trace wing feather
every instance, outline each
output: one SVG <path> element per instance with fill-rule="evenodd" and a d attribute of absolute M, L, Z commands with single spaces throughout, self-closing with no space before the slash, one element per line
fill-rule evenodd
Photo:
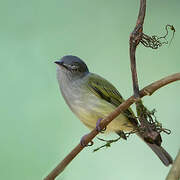
<path fill-rule="evenodd" d="M 97 96 L 101 98 L 107 102 L 117 107 L 123 102 L 124 102 L 124 100 L 123 98 L 116 88 L 109 82 L 100 76 L 92 73 L 90 77 L 89 76 L 88 85 L 89 89 Z M 137 124 L 137 120 L 135 118 L 133 111 L 129 108 L 123 112 L 124 115 L 128 117 L 128 118 L 133 124 Z"/>

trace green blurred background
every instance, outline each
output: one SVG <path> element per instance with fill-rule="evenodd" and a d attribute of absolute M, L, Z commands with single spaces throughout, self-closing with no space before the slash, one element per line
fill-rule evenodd
<path fill-rule="evenodd" d="M 129 35 L 135 24 L 139 6 L 139 0 L 134 1 L 116 0 L 109 1 L 101 0 L 53 0 L 49 1 L 39 0 L 12 0 L 1 1 L 0 12 L 0 21 L 1 25 L 0 32 L 0 80 L 1 84 L 0 103 L 1 124 L 0 129 L 0 141 L 1 145 L 0 158 L 0 179 L 7 180 L 39 180 L 46 176 L 70 151 L 79 141 L 81 137 L 89 131 L 71 112 L 61 96 L 56 78 L 56 67 L 53 62 L 58 58 L 68 54 L 76 55 L 85 60 L 92 72 L 96 72 L 112 82 L 120 91 L 125 98 L 132 96 L 132 85 L 129 60 Z M 103 143 L 96 141 L 94 146 L 86 149 L 80 153 L 61 175 L 58 179 L 71 180 L 69 179 L 82 180 L 101 179 L 105 180 L 116 179 L 130 180 L 135 179 L 141 180 L 164 179 L 168 172 L 169 168 L 165 167 L 149 148 L 135 136 L 131 136 L 126 142 L 122 140 L 118 143 L 114 144 L 111 148 L 102 150 L 96 153 L 92 153 L 93 149 Z M 179 45 L 180 39 L 180 10 L 180 0 L 151 1 L 147 0 L 147 12 L 143 31 L 151 35 L 157 34 L 162 36 L 165 32 L 164 28 L 166 24 L 173 24 L 176 29 L 175 37 L 170 46 L 165 46 L 157 50 L 148 49 L 140 45 L 137 52 L 139 82 L 141 88 L 156 80 L 173 73 L 180 71 Z M 158 120 L 166 127 L 172 130 L 172 135 L 163 135 L 163 145 L 174 158 L 180 146 L 180 95 L 180 83 L 176 82 L 160 90 L 151 97 L 144 98 L 145 104 L 151 109 L 156 108 Z"/>

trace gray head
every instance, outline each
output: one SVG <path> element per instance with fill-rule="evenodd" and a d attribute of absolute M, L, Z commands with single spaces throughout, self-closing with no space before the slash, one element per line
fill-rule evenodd
<path fill-rule="evenodd" d="M 89 71 L 85 63 L 79 58 L 75 56 L 69 55 L 63 57 L 59 60 L 54 62 L 58 65 L 58 66 L 57 70 L 61 72 L 59 72 L 62 76 L 64 75 L 72 79 L 76 79 L 84 76 L 89 73 Z"/>

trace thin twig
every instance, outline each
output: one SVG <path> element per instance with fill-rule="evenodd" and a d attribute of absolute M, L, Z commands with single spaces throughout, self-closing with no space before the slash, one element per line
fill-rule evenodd
<path fill-rule="evenodd" d="M 83 149 L 84 148 L 80 143 L 64 158 L 46 178 L 43 179 L 45 180 L 54 180 L 65 168 Z M 155 91 L 164 86 L 175 81 L 176 81 L 180 80 L 180 73 L 177 73 L 166 77 L 147 86 L 140 91 L 140 98 L 141 98 L 147 95 L 152 95 Z M 103 129 L 114 119 L 121 113 L 128 108 L 135 102 L 136 102 L 136 98 L 133 96 L 132 96 L 125 101 L 119 106 L 110 114 L 105 118 L 101 121 L 100 125 L 99 125 L 101 129 Z M 95 129 L 91 131 L 88 135 L 85 136 L 84 140 L 85 144 L 87 144 L 92 141 L 92 140 L 98 133 L 96 129 L 95 127 Z"/>
<path fill-rule="evenodd" d="M 179 153 L 178 153 L 174 162 L 172 165 L 172 166 L 166 178 L 166 180 L 179 180 L 180 178 L 180 151 L 179 149 Z"/>
<path fill-rule="evenodd" d="M 118 138 L 110 140 L 105 140 L 101 138 L 96 137 L 100 140 L 106 142 L 105 144 L 93 150 L 93 152 L 95 152 L 105 147 L 108 148 L 106 147 L 111 147 L 111 144 L 116 142 L 120 140 L 121 139 L 120 135 Z"/>
<path fill-rule="evenodd" d="M 139 14 L 137 20 L 136 25 L 132 33 L 131 33 L 129 42 L 130 46 L 130 54 L 131 68 L 133 84 L 134 95 L 136 99 L 139 99 L 139 89 L 137 73 L 136 66 L 136 57 L 135 59 L 136 48 L 142 38 L 143 32 L 143 26 L 146 10 L 146 0 L 140 0 L 140 5 Z"/>

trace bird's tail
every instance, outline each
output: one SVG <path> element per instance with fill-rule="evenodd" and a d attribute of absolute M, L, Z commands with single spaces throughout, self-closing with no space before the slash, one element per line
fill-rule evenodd
<path fill-rule="evenodd" d="M 136 134 L 150 147 L 159 158 L 163 163 L 165 166 L 168 166 L 173 163 L 173 159 L 172 158 L 166 150 L 160 145 L 158 145 L 154 143 L 155 144 L 151 143 L 150 143 L 144 140 L 144 139 L 140 134 Z"/>

